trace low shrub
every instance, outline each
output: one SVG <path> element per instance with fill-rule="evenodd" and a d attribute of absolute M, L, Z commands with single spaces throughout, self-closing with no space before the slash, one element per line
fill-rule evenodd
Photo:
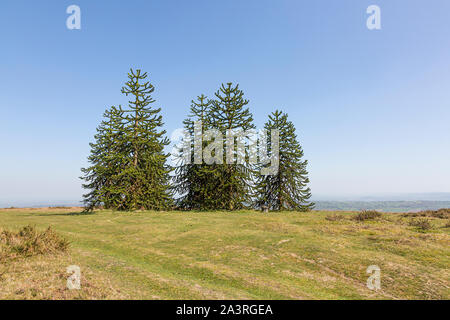
<path fill-rule="evenodd" d="M 426 230 L 432 229 L 432 226 L 429 220 L 427 219 L 412 219 L 409 223 L 410 226 L 412 226 L 416 227 L 421 230 L 425 231 Z"/>
<path fill-rule="evenodd" d="M 426 210 L 418 212 L 412 212 L 403 214 L 403 217 L 430 217 L 442 219 L 450 219 L 450 208 L 442 208 L 444 209 L 434 210 Z"/>
<path fill-rule="evenodd" d="M 346 218 L 342 215 L 338 214 L 332 214 L 334 215 L 329 215 L 325 217 L 326 220 L 331 221 L 339 221 L 344 219 Z"/>
<path fill-rule="evenodd" d="M 5 230 L 0 233 L 0 260 L 19 257 L 26 257 L 43 254 L 54 254 L 67 251 L 69 246 L 69 242 L 58 234 L 53 231 L 50 227 L 42 232 L 37 231 L 34 226 L 28 226 L 24 227 L 17 232 L 13 232 Z"/>
<path fill-rule="evenodd" d="M 432 212 L 431 215 L 433 217 L 443 219 L 449 219 L 450 217 L 450 209 L 439 209 L 439 210 Z"/>
<path fill-rule="evenodd" d="M 363 210 L 355 216 L 354 215 L 354 219 L 358 221 L 373 220 L 377 218 L 381 217 L 382 214 L 380 212 L 373 210 Z"/>

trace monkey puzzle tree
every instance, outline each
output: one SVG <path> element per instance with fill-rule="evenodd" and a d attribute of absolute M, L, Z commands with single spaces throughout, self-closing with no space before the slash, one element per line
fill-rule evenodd
<path fill-rule="evenodd" d="M 203 210 L 214 209 L 211 191 L 214 183 L 214 178 L 206 173 L 204 169 L 206 165 L 202 160 L 202 151 L 205 144 L 202 138 L 202 133 L 208 129 L 209 122 L 207 116 L 209 112 L 210 102 L 205 95 L 197 96 L 197 101 L 192 100 L 191 104 L 189 117 L 183 121 L 185 134 L 182 142 L 183 146 L 179 148 L 178 160 L 179 164 L 175 169 L 175 173 L 173 177 L 173 190 L 178 196 L 176 203 L 180 209 L 189 209 Z"/>
<path fill-rule="evenodd" d="M 116 177 L 121 171 L 124 164 L 122 154 L 124 143 L 124 138 L 122 122 L 123 111 L 119 105 L 119 109 L 114 106 L 104 112 L 104 119 L 98 127 L 94 143 L 90 143 L 91 149 L 91 153 L 87 159 L 91 166 L 80 169 L 84 175 L 81 179 L 86 180 L 82 187 L 90 190 L 84 197 L 83 201 L 87 210 L 91 210 L 102 204 L 106 208 L 115 208 L 120 198 L 115 189 L 116 181 Z"/>
<path fill-rule="evenodd" d="M 232 82 L 225 85 L 223 83 L 215 95 L 215 99 L 211 101 L 211 107 L 208 116 L 209 122 L 212 128 L 218 129 L 221 134 L 226 137 L 225 141 L 226 152 L 219 156 L 221 161 L 216 161 L 212 164 L 203 168 L 203 172 L 208 175 L 215 177 L 211 196 L 214 200 L 215 209 L 235 210 L 240 209 L 251 204 L 251 181 L 252 171 L 247 161 L 246 151 L 238 150 L 237 139 L 245 139 L 248 131 L 255 128 L 252 115 L 246 105 L 250 102 L 244 98 L 244 92 L 239 89 L 239 85 L 233 86 Z M 240 155 L 244 161 L 238 161 Z"/>
<path fill-rule="evenodd" d="M 98 148 L 93 148 L 89 160 L 96 169 L 82 169 L 85 174 L 83 179 L 90 182 L 83 187 L 92 190 L 85 197 L 91 205 L 96 206 L 100 204 L 119 210 L 151 209 L 158 210 L 168 208 L 171 204 L 171 196 L 169 182 L 171 169 L 165 164 L 169 155 L 164 153 L 164 147 L 170 143 L 164 136 L 166 132 L 159 129 L 163 124 L 160 108 L 154 109 L 150 106 L 154 101 L 151 96 L 154 90 L 153 85 L 146 81 L 147 73 L 141 73 L 141 70 L 131 71 L 128 75 L 128 80 L 121 91 L 127 96 L 131 96 L 128 109 L 121 109 L 115 120 L 115 131 L 117 135 L 107 135 L 108 138 L 112 138 L 111 144 L 116 148 L 105 148 L 99 143 L 102 134 L 96 137 Z M 113 159 L 112 163 L 104 162 L 103 158 Z M 97 150 L 102 156 L 102 160 L 95 155 Z M 100 185 L 99 181 L 111 181 Z"/>
<path fill-rule="evenodd" d="M 309 201 L 311 195 L 310 188 L 307 186 L 309 182 L 307 168 L 308 160 L 302 160 L 304 154 L 295 134 L 295 128 L 292 122 L 288 120 L 288 115 L 277 110 L 269 115 L 269 119 L 264 128 L 269 132 L 273 129 L 279 129 L 279 134 L 278 169 L 275 175 L 264 175 L 257 173 L 255 193 L 255 205 L 259 208 L 266 206 L 272 210 L 290 210 L 307 211 L 311 210 L 315 205 Z M 270 151 L 273 156 L 273 150 Z"/>
<path fill-rule="evenodd" d="M 171 169 L 165 164 L 169 155 L 164 152 L 164 146 L 169 145 L 169 140 L 164 136 L 166 131 L 159 128 L 163 126 L 162 118 L 160 114 L 161 108 L 153 109 L 150 105 L 155 102 L 150 95 L 154 92 L 154 86 L 147 81 L 147 73 L 142 73 L 139 69 L 135 72 L 130 69 L 129 80 L 122 89 L 122 93 L 133 98 L 129 102 L 129 110 L 125 110 L 124 125 L 124 132 L 128 143 L 125 155 L 130 155 L 128 166 L 119 175 L 123 188 L 123 201 L 120 208 L 129 210 L 138 209 L 153 209 L 158 210 L 168 208 L 171 204 L 171 196 L 169 182 L 170 178 L 169 174 Z"/>
<path fill-rule="evenodd" d="M 198 97 L 198 101 L 192 101 L 190 117 L 184 121 L 185 129 L 190 139 L 186 148 L 190 151 L 190 158 L 176 168 L 174 179 L 174 189 L 180 196 L 177 200 L 178 206 L 183 209 L 214 210 L 235 210 L 251 204 L 251 194 L 250 190 L 251 172 L 249 165 L 245 162 L 247 154 L 245 150 L 238 148 L 237 139 L 245 139 L 245 131 L 254 128 L 252 116 L 246 107 L 249 101 L 244 99 L 244 95 L 237 85 L 233 87 L 232 83 L 222 84 L 214 100 L 209 100 L 203 95 Z M 224 153 L 223 137 L 226 137 L 225 147 L 226 151 Z M 196 128 L 195 123 L 201 126 Z"/>

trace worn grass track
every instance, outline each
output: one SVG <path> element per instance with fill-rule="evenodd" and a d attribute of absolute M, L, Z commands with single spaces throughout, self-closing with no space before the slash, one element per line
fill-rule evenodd
<path fill-rule="evenodd" d="M 12 261 L 2 261 L 0 268 L 0 298 L 69 299 L 73 298 L 90 299 L 355 299 L 450 299 L 450 232 L 445 219 L 430 218 L 434 229 L 424 232 L 409 225 L 410 218 L 405 218 L 398 214 L 385 214 L 374 221 L 357 222 L 351 218 L 355 213 L 343 213 L 344 219 L 336 221 L 326 220 L 327 212 L 294 213 L 224 212 L 145 212 L 123 213 L 100 211 L 90 214 L 80 214 L 80 208 L 47 208 L 43 209 L 0 209 L 0 228 L 14 230 L 29 224 L 34 225 L 41 230 L 50 226 L 71 242 L 69 253 L 56 256 L 41 256 Z M 66 267 L 71 264 L 80 266 L 82 273 L 82 290 L 66 290 Z M 381 269 L 381 290 L 374 292 L 366 287 L 367 277 L 366 270 L 369 265 L 378 265 Z"/>

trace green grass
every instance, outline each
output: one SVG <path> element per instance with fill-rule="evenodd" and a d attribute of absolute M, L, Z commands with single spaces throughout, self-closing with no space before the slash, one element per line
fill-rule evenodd
<path fill-rule="evenodd" d="M 43 231 L 49 226 L 70 241 L 70 253 L 57 256 L 42 256 L 2 263 L 0 267 L 0 298 L 114 299 L 322 299 L 450 299 L 450 232 L 445 219 L 431 218 L 432 229 L 424 231 L 409 225 L 410 219 L 397 214 L 384 214 L 378 219 L 367 221 L 357 221 L 352 218 L 356 213 L 341 213 L 345 218 L 332 221 L 326 219 L 328 212 L 292 213 L 287 212 L 263 214 L 259 212 L 146 212 L 124 213 L 101 211 L 90 214 L 80 214 L 80 209 L 53 208 L 49 209 L 18 209 L 0 210 L 0 229 L 17 230 L 29 224 Z M 70 263 L 80 266 L 82 274 L 82 290 L 70 292 L 65 288 L 66 277 L 65 270 Z M 375 292 L 366 287 L 367 277 L 366 270 L 369 265 L 378 265 L 381 269 L 381 290 Z"/>

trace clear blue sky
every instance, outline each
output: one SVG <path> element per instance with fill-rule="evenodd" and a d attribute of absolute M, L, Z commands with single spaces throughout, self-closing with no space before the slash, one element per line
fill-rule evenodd
<path fill-rule="evenodd" d="M 81 196 L 80 168 L 86 165 L 90 142 L 105 108 L 126 101 L 120 92 L 129 67 L 140 68 L 148 72 L 156 89 L 154 97 L 162 108 L 167 132 L 179 128 L 188 111 L 190 100 L 201 93 L 212 95 L 222 82 L 237 82 L 245 92 L 258 127 L 262 126 L 268 114 L 276 108 L 286 111 L 296 126 L 309 166 L 313 195 L 347 195 L 413 192 L 450 192 L 450 2 L 446 0 L 339 0 L 275 1 L 271 0 L 109 1 L 76 0 L 40 1 L 3 0 L 0 9 L 0 148 L 0 203 L 78 200 Z M 366 8 L 372 4 L 381 6 L 382 30 L 370 31 L 366 28 Z M 82 14 L 82 30 L 66 29 L 66 8 L 72 4 L 80 5 Z"/>

